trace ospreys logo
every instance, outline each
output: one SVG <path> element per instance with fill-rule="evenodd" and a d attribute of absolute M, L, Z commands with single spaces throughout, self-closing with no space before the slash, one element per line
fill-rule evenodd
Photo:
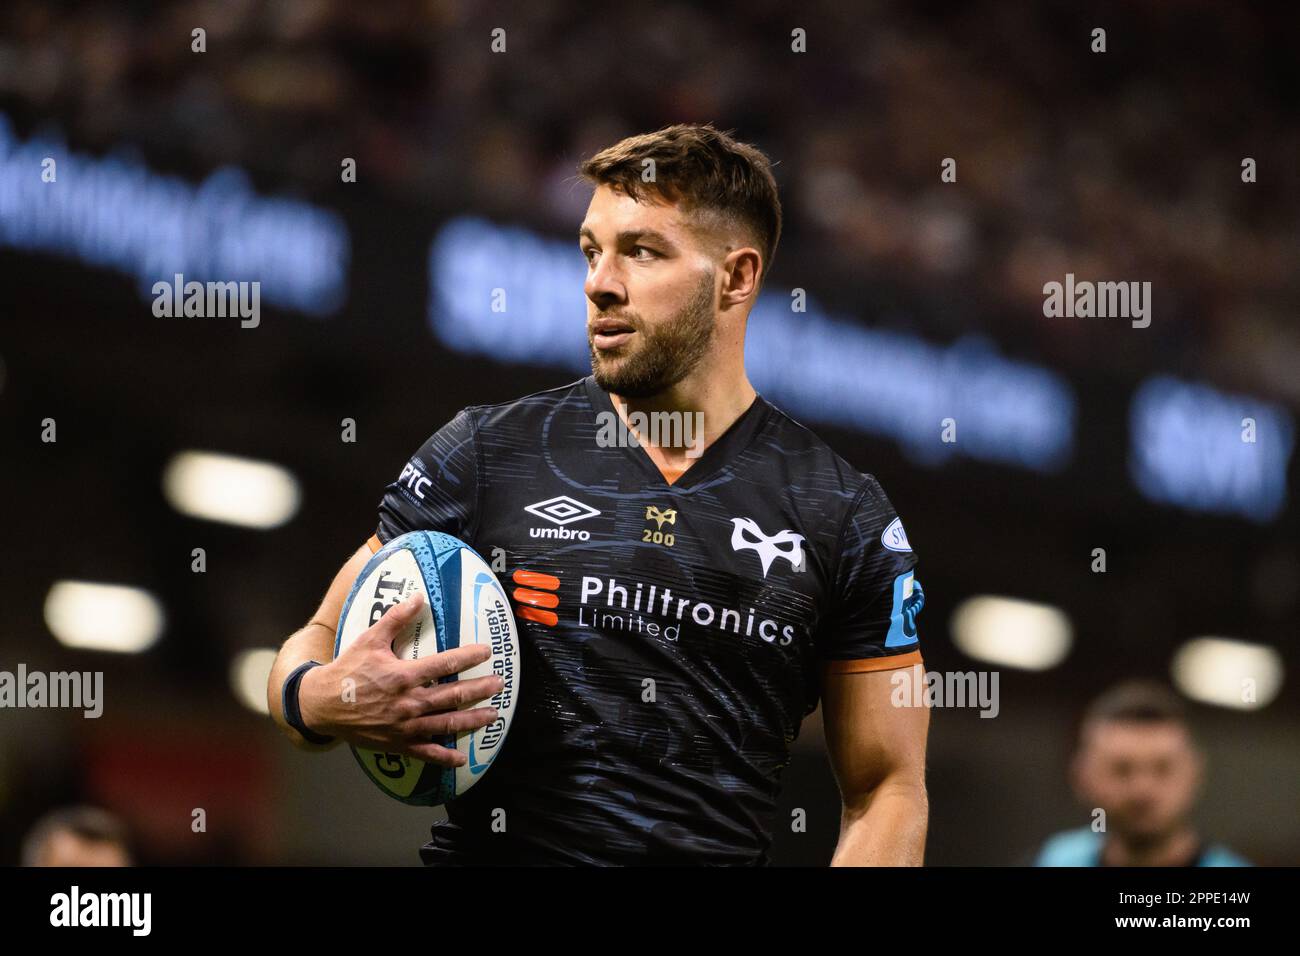
<path fill-rule="evenodd" d="M 653 506 L 646 506 L 645 517 L 646 522 L 655 521 L 656 529 L 644 528 L 642 542 L 646 543 L 661 544 L 671 548 L 675 542 L 675 535 L 670 532 L 665 534 L 662 530 L 665 524 L 676 525 L 677 511 L 671 508 L 661 510 L 660 508 Z"/>
<path fill-rule="evenodd" d="M 753 550 L 757 553 L 762 566 L 765 579 L 772 564 L 778 556 L 788 561 L 795 572 L 802 572 L 805 566 L 804 553 L 801 544 L 806 538 L 790 530 L 783 530 L 769 537 L 765 535 L 752 518 L 732 518 L 733 528 L 731 544 L 734 551 Z"/>
<path fill-rule="evenodd" d="M 646 506 L 645 521 L 654 520 L 661 531 L 664 523 L 676 524 L 677 513 L 675 509 L 667 509 L 662 511 L 658 508 L 653 506 Z"/>

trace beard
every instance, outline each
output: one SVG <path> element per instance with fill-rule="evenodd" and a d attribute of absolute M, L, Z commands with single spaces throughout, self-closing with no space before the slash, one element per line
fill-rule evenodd
<path fill-rule="evenodd" d="M 671 319 L 648 328 L 635 313 L 622 313 L 618 317 L 627 321 L 636 332 L 632 342 L 613 350 L 597 351 L 590 331 L 589 342 L 594 378 L 601 388 L 622 397 L 643 398 L 659 394 L 681 381 L 697 366 L 708 350 L 715 329 L 713 275 L 705 273 L 690 298 Z"/>
<path fill-rule="evenodd" d="M 1111 829 L 1122 835 L 1125 841 L 1135 848 L 1146 848 L 1157 844 L 1168 838 L 1172 832 L 1178 829 L 1181 823 L 1179 819 L 1156 815 L 1144 807 L 1119 806 L 1108 811 L 1108 823 Z"/>

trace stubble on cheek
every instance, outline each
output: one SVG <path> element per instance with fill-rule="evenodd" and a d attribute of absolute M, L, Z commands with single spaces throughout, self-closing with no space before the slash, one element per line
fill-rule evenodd
<path fill-rule="evenodd" d="M 713 274 L 706 271 L 699 278 L 689 298 L 669 321 L 652 325 L 637 321 L 637 332 L 628 343 L 612 350 L 598 351 L 589 338 L 593 370 L 597 383 L 606 390 L 628 397 L 643 397 L 659 393 L 677 383 L 694 369 L 707 352 L 715 330 Z"/>

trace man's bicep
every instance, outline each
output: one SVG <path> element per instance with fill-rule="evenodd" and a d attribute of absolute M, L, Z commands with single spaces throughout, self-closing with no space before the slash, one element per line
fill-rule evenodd
<path fill-rule="evenodd" d="M 920 664 L 915 666 L 865 672 L 825 672 L 823 687 L 823 721 L 829 757 L 846 805 L 863 798 L 883 782 L 892 778 L 906 783 L 923 785 L 925 754 L 929 722 L 929 711 L 923 694 L 910 693 L 918 681 L 924 688 L 924 677 Z M 899 682 L 913 682 L 907 693 L 896 693 Z"/>
<path fill-rule="evenodd" d="M 918 563 L 898 517 L 877 483 L 870 479 L 864 487 L 843 529 L 838 563 L 827 610 L 818 626 L 817 643 L 820 656 L 835 673 L 853 673 L 889 670 L 922 662 L 916 621 L 924 603 L 924 594 L 914 572 Z"/>
<path fill-rule="evenodd" d="M 343 565 L 335 575 L 310 623 L 322 626 L 334 634 L 347 597 L 353 585 L 372 555 L 372 546 L 370 541 L 357 550 Z"/>
<path fill-rule="evenodd" d="M 842 674 L 889 671 L 923 662 L 917 622 L 925 598 L 914 572 L 915 562 L 911 555 L 886 554 L 873 556 L 870 562 L 860 561 L 844 575 L 835 601 L 818 629 L 817 645 L 827 673 Z"/>

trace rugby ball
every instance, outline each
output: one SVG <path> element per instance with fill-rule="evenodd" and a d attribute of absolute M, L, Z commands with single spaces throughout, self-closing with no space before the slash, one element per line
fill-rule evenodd
<path fill-rule="evenodd" d="M 474 643 L 490 645 L 492 653 L 488 660 L 460 674 L 441 679 L 440 684 L 496 674 L 504 680 L 504 688 L 489 701 L 475 702 L 468 707 L 494 706 L 499 718 L 485 727 L 432 741 L 465 754 L 468 763 L 454 768 L 432 765 L 413 757 L 352 747 L 353 754 L 367 775 L 388 795 L 407 804 L 426 806 L 444 804 L 470 789 L 486 772 L 501 750 L 513 716 L 519 687 L 519 636 L 506 592 L 484 560 L 467 543 L 444 533 L 417 530 L 395 538 L 373 555 L 353 585 L 344 606 L 336 633 L 335 658 L 396 603 L 422 591 L 426 600 L 414 625 L 392 647 L 398 658 L 410 660 Z"/>

